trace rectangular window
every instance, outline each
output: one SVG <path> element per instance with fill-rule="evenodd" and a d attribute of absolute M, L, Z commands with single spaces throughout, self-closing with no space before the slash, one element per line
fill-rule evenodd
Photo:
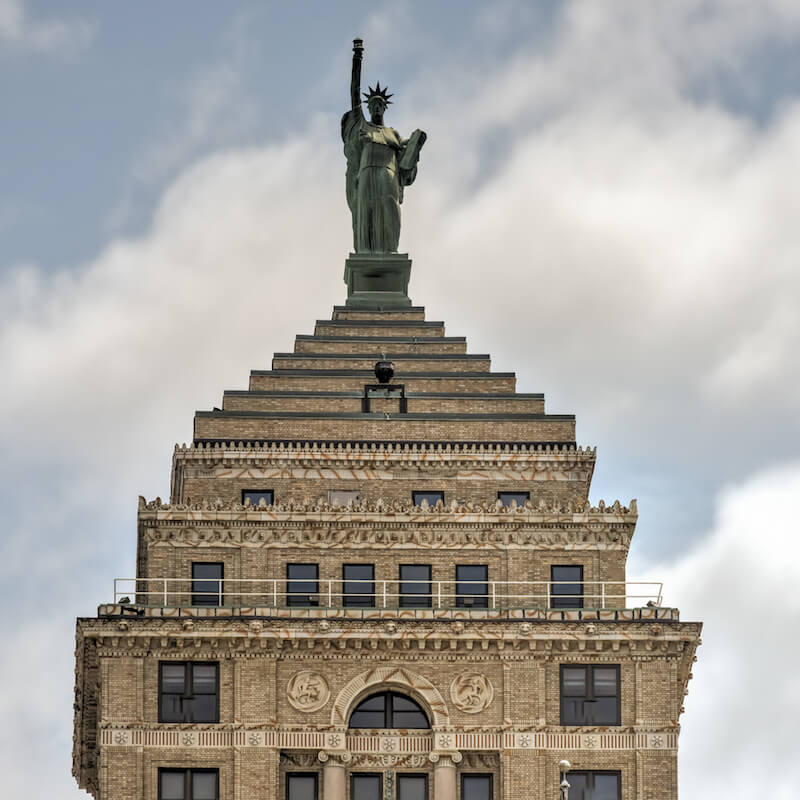
<path fill-rule="evenodd" d="M 223 589 L 224 565 L 220 563 L 194 562 L 192 566 L 192 592 L 191 605 L 196 606 L 223 606 Z"/>
<path fill-rule="evenodd" d="M 498 498 L 501 502 L 503 506 L 510 507 L 514 502 L 519 507 L 524 507 L 526 502 L 530 499 L 530 492 L 498 492 Z"/>
<path fill-rule="evenodd" d="M 428 776 L 424 774 L 397 773 L 396 777 L 397 783 L 397 800 L 427 800 L 428 794 Z"/>
<path fill-rule="evenodd" d="M 493 800 L 493 776 L 490 774 L 484 774 L 462 773 L 461 780 L 461 800 Z"/>
<path fill-rule="evenodd" d="M 250 506 L 258 506 L 263 499 L 265 505 L 269 506 L 274 504 L 274 490 L 242 490 L 242 504 L 246 505 L 249 500 Z"/>
<path fill-rule="evenodd" d="M 319 573 L 319 564 L 307 563 L 296 563 L 286 565 L 286 601 L 288 606 L 297 607 L 319 606 L 319 585 L 318 581 Z"/>
<path fill-rule="evenodd" d="M 342 598 L 344 607 L 375 607 L 374 564 L 344 564 L 342 568 Z"/>
<path fill-rule="evenodd" d="M 601 771 L 569 771 L 566 776 L 570 785 L 569 796 L 570 800 L 621 800 L 621 781 L 619 772 Z"/>
<path fill-rule="evenodd" d="M 620 674 L 618 665 L 561 665 L 561 725 L 620 725 Z"/>
<path fill-rule="evenodd" d="M 421 506 L 423 502 L 426 502 L 429 507 L 434 507 L 440 501 L 444 503 L 444 491 L 412 491 L 412 501 L 414 506 Z"/>
<path fill-rule="evenodd" d="M 431 565 L 399 565 L 399 606 L 410 608 L 431 608 Z"/>
<path fill-rule="evenodd" d="M 286 800 L 317 800 L 318 796 L 318 777 L 317 773 L 287 773 L 286 778 Z"/>
<path fill-rule="evenodd" d="M 159 800 L 219 800 L 219 774 L 217 769 L 158 769 L 159 781 L 158 796 Z"/>
<path fill-rule="evenodd" d="M 347 490 L 330 490 L 328 493 L 328 501 L 331 506 L 347 506 L 349 502 L 358 503 L 360 498 L 360 494 L 359 491 Z"/>
<path fill-rule="evenodd" d="M 218 723 L 219 668 L 218 663 L 189 662 L 159 662 L 159 722 L 184 723 Z"/>
<path fill-rule="evenodd" d="M 350 800 L 383 800 L 382 783 L 382 774 L 376 773 L 351 773 L 351 785 Z"/>
<path fill-rule="evenodd" d="M 550 608 L 583 608 L 583 566 L 563 565 L 564 566 L 552 565 L 551 570 Z"/>
<path fill-rule="evenodd" d="M 456 565 L 456 607 L 488 608 L 488 565 Z"/>

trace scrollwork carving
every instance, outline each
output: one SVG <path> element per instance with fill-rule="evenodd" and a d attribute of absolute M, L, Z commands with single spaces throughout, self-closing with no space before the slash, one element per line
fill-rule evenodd
<path fill-rule="evenodd" d="M 287 686 L 287 698 L 293 707 L 303 712 L 308 713 L 318 710 L 326 704 L 330 697 L 330 690 L 324 676 L 311 671 L 305 670 L 295 674 L 290 680 Z"/>
<path fill-rule="evenodd" d="M 464 672 L 455 677 L 450 686 L 450 696 L 455 706 L 460 710 L 469 714 L 476 714 L 482 712 L 491 704 L 494 694 L 494 689 L 489 679 L 480 673 L 472 672 Z"/>

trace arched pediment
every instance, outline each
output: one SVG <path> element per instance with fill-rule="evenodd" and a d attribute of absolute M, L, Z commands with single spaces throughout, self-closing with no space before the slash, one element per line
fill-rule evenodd
<path fill-rule="evenodd" d="M 334 702 L 331 715 L 331 724 L 335 726 L 343 726 L 348 724 L 350 714 L 356 703 L 368 694 L 383 689 L 394 689 L 406 693 L 422 704 L 429 713 L 430 720 L 434 727 L 443 727 L 449 725 L 449 713 L 443 697 L 436 687 L 424 676 L 400 667 L 381 666 L 367 671 L 359 675 L 346 684 L 338 694 Z"/>

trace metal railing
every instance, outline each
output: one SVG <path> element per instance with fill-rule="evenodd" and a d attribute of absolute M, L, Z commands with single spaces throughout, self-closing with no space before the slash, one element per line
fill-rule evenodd
<path fill-rule="evenodd" d="M 524 608 L 555 609 L 584 608 L 628 608 L 663 605 L 662 582 L 613 581 L 572 583 L 561 581 L 469 581 L 301 579 L 197 579 L 183 578 L 115 578 L 114 583 L 114 603 L 125 601 L 146 606 L 249 606 L 348 608 L 470 608 L 481 609 Z"/>

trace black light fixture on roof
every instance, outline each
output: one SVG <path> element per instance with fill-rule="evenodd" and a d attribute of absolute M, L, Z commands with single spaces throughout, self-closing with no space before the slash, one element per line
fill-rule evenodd
<path fill-rule="evenodd" d="M 389 384 L 394 376 L 394 365 L 392 361 L 385 360 L 385 356 L 384 359 L 376 362 L 374 369 L 377 380 L 381 384 Z"/>

